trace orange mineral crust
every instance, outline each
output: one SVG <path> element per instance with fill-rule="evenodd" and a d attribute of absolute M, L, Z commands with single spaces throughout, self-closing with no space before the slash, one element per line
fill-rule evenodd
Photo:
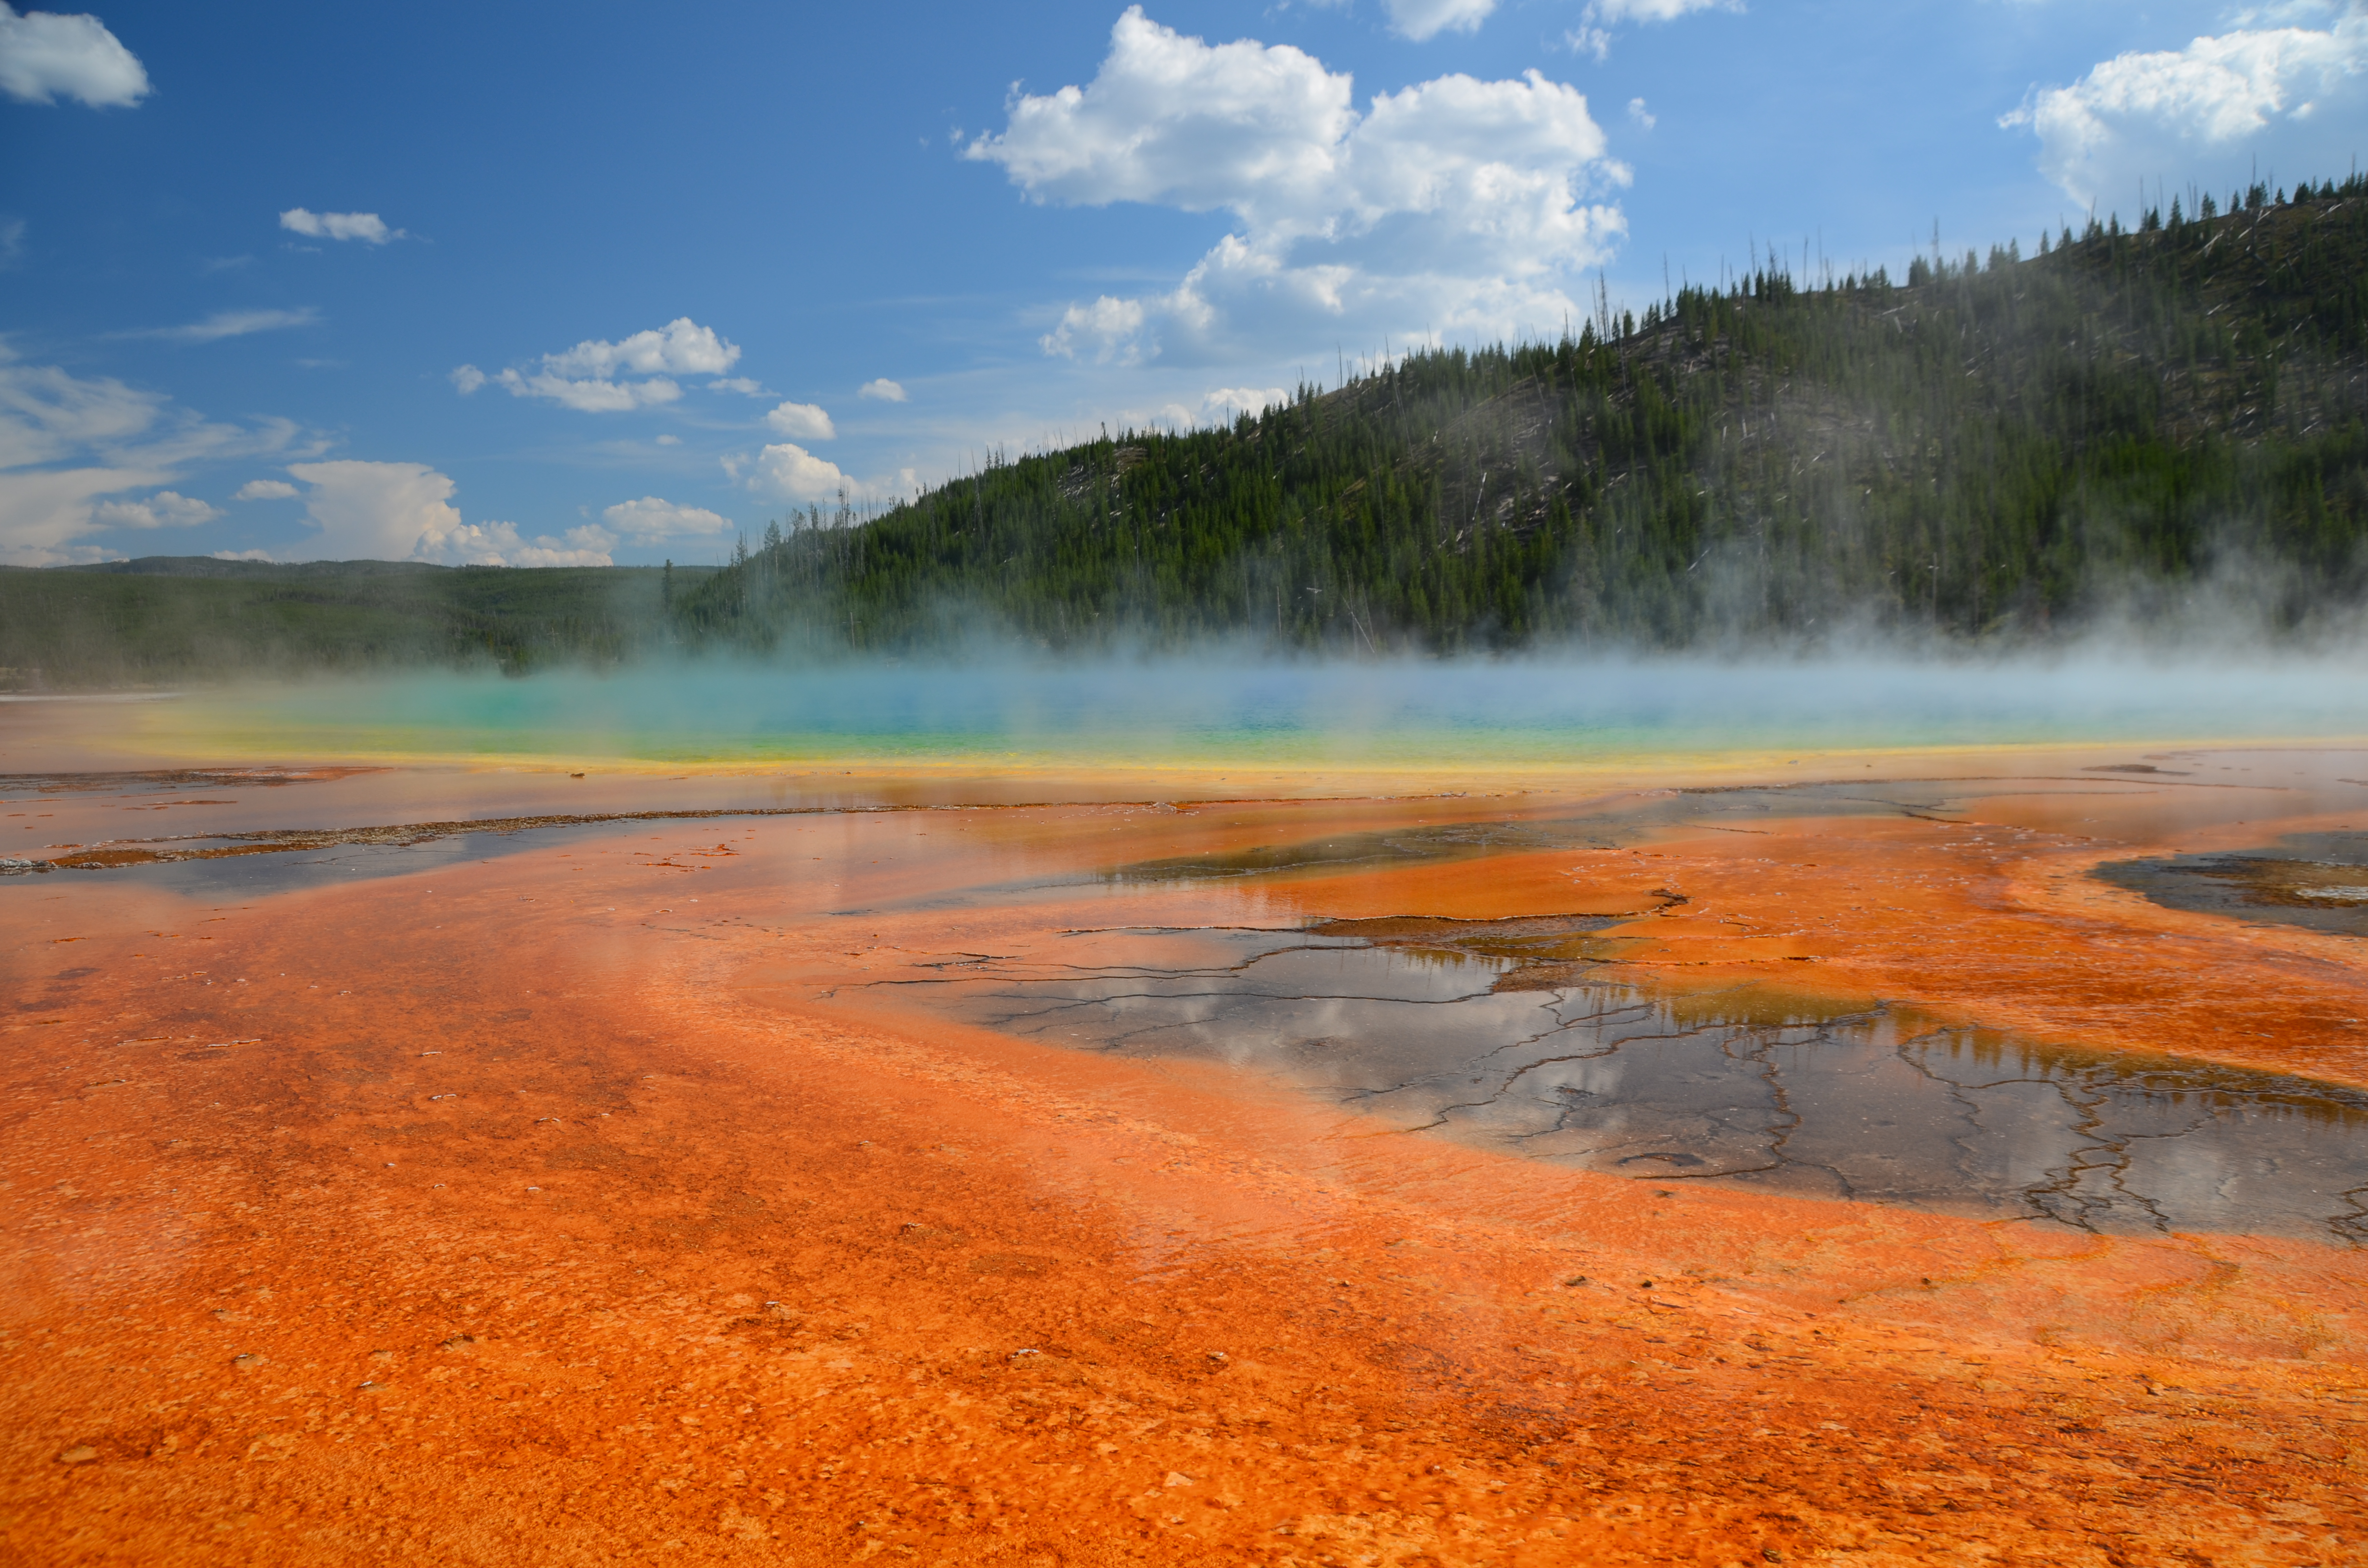
<path fill-rule="evenodd" d="M 1086 938 L 1114 952 L 1132 930 L 1268 926 L 1384 915 L 1598 914 L 1608 966 L 1675 986 L 1790 983 L 2110 1043 L 2360 1072 L 2332 1020 L 2359 981 L 2344 938 L 2178 914 L 2078 878 L 2088 859 L 2173 842 L 2261 843 L 2263 817 L 2066 823 L 2046 803 L 1959 801 L 1958 821 L 1770 813 L 1748 835 L 1630 815 L 1590 845 L 1197 879 L 1112 871 L 1325 836 L 1595 810 L 1602 800 L 927 811 L 530 829 L 428 869 L 240 895 L 131 869 L 52 872 L 0 885 L 0 941 L 12 979 L 0 1127 L 0 1541 L 28 1563 L 614 1561 L 1405 1563 L 2368 1562 L 2368 1254 L 2328 1242 L 2225 1234 L 2123 1234 L 1589 1174 L 1414 1136 L 1218 1062 L 1097 1056 L 946 1021 L 923 994 L 962 966 Z M 2216 1007 L 2280 1036 L 2266 1045 L 2186 1038 Z M 2314 794 L 2292 822 L 2341 816 Z"/>

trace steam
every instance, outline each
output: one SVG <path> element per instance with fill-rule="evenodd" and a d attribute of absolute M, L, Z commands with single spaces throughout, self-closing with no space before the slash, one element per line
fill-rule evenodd
<path fill-rule="evenodd" d="M 917 664 L 850 661 L 800 670 L 715 664 L 646 665 L 607 676 L 564 671 L 521 680 L 450 673 L 226 689 L 150 710 L 150 723 L 189 743 L 324 755 L 802 766 L 848 763 L 930 769 L 1374 768 L 1470 773 L 1603 769 L 1647 760 L 2020 744 L 2258 741 L 2320 742 L 2368 735 L 2368 666 L 2344 656 L 2231 656 L 2223 649 L 2182 659 L 2098 644 L 2050 655 L 1956 659 L 1863 650 L 1742 662 L 1709 657 L 1308 660 L 1282 664 L 1223 651 L 1197 657 L 1053 663 L 1008 657 Z"/>

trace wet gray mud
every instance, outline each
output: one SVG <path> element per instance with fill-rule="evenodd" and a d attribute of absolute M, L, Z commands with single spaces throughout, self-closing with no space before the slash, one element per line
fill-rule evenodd
<path fill-rule="evenodd" d="M 1336 935 L 1268 931 L 1080 933 L 1071 939 L 1121 964 L 985 961 L 919 987 L 921 1000 L 962 1020 L 1068 1047 L 1134 1056 L 1212 1059 L 1277 1078 L 1407 1132 L 1440 1135 L 1521 1156 L 1670 1186 L 1686 1182 L 1848 1199 L 2118 1233 L 2212 1230 L 2368 1244 L 2368 1092 L 2195 1061 L 2054 1051 L 1983 1031 L 1924 1027 L 1888 1010 L 1811 1019 L 1756 1013 L 1746 997 L 1677 999 L 1540 967 L 1528 954 L 1422 947 L 1417 934 Z M 1573 939 L 1510 934 L 1514 947 Z"/>
<path fill-rule="evenodd" d="M 2325 833 L 2289 835 L 2264 849 L 2104 862 L 2092 874 L 2168 907 L 2353 936 L 2368 936 L 2368 834 Z"/>

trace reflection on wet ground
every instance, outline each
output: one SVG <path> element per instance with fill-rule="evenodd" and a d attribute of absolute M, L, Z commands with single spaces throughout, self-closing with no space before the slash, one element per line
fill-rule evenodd
<path fill-rule="evenodd" d="M 920 988 L 928 1003 L 967 1021 L 1072 1047 L 1131 1055 L 1201 1057 L 1274 1075 L 1391 1124 L 1595 1172 L 1886 1202 L 1941 1211 L 2026 1218 L 2104 1232 L 2220 1230 L 2368 1242 L 2368 1092 L 2199 1062 L 2052 1051 L 1977 1030 L 1923 1028 L 1890 1011 L 1806 1018 L 1743 998 L 1656 996 L 1624 984 L 1575 979 L 1588 921 L 1556 931 L 1436 930 L 1077 933 L 1079 964 L 991 962 Z M 1455 923 L 1363 922 L 1372 927 Z"/>
<path fill-rule="evenodd" d="M 2347 935 L 2368 936 L 2368 834 L 2317 833 L 2285 835 L 2272 848 L 2108 862 L 2096 868 L 2095 875 L 2168 907 L 2294 926 Z"/>
<path fill-rule="evenodd" d="M 820 813 L 810 808 L 750 808 L 581 814 L 387 824 L 348 829 L 289 829 L 117 842 L 33 859 L 0 858 L 0 876 L 32 876 L 55 870 L 134 872 L 142 883 L 186 892 L 261 893 L 316 886 L 352 874 L 385 875 L 428 869 L 459 859 L 485 858 L 528 846 L 515 835 L 532 829 L 543 835 L 569 829 L 604 830 L 646 824 Z M 544 836 L 531 842 L 546 845 L 569 840 Z"/>
<path fill-rule="evenodd" d="M 522 846 L 507 835 L 492 832 L 441 835 L 412 842 L 313 845 L 273 852 L 154 858 L 105 866 L 111 879 L 124 879 L 142 886 L 198 898 L 250 898 L 435 869 L 461 863 L 493 859 Z"/>

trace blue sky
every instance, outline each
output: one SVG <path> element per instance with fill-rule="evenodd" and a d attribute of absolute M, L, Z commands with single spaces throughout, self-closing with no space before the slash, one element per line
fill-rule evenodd
<path fill-rule="evenodd" d="M 1898 269 L 1914 246 L 2023 242 L 2097 204 L 2132 212 L 2141 181 L 2227 192 L 2257 168 L 2283 182 L 2347 172 L 2368 144 L 2368 12 L 2317 0 L 2251 8 L 2101 0 L 1976 0 L 1916 6 L 1856 0 L 1350 0 L 1342 4 L 755 5 L 109 3 L 95 15 L 0 9 L 0 563 L 51 564 L 160 553 L 545 563 L 712 560 L 790 509 L 907 494 L 981 460 L 1131 424 L 1202 422 L 1408 343 L 1554 335 L 1604 280 L 1614 301 L 1640 307 L 1678 278 L 1713 278 L 1759 246 Z"/>

